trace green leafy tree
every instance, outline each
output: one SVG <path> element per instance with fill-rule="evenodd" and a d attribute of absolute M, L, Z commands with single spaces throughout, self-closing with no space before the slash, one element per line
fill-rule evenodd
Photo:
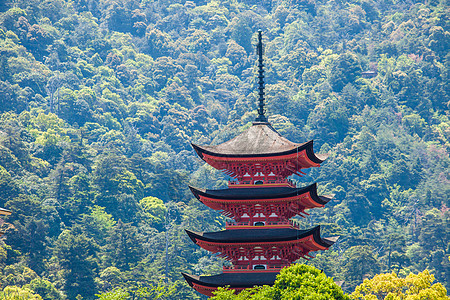
<path fill-rule="evenodd" d="M 153 226 L 157 228 L 162 229 L 162 225 L 164 224 L 164 220 L 167 209 L 162 200 L 161 200 L 156 197 L 146 197 L 139 201 L 146 216 L 149 220 L 152 225 Z"/>
<path fill-rule="evenodd" d="M 28 265 L 36 271 L 40 272 L 44 269 L 43 261 L 49 250 L 46 247 L 46 239 L 49 235 L 50 221 L 55 218 L 60 219 L 54 215 L 55 212 L 48 208 L 44 208 L 37 198 L 24 195 L 21 195 L 8 201 L 5 206 L 15 212 L 9 218 L 9 222 L 14 225 L 8 231 L 8 238 L 7 242 L 13 249 L 18 250 L 27 255 Z"/>
<path fill-rule="evenodd" d="M 236 17 L 232 21 L 231 37 L 232 37 L 235 42 L 239 45 L 244 48 L 247 53 L 250 53 L 252 50 L 251 37 L 252 39 L 252 30 L 248 23 L 248 19 L 243 16 L 239 16 L 241 17 Z"/>
<path fill-rule="evenodd" d="M 95 205 L 90 209 L 90 213 L 82 215 L 82 218 L 79 223 L 87 234 L 91 238 L 95 239 L 99 246 L 104 246 L 106 243 L 109 236 L 111 230 L 115 226 L 116 222 L 112 216 L 106 212 L 104 207 Z"/>
<path fill-rule="evenodd" d="M 346 253 L 347 261 L 345 265 L 345 283 L 347 288 L 351 289 L 355 287 L 357 283 L 361 282 L 364 278 L 375 274 L 379 271 L 380 267 L 378 262 L 371 250 L 369 246 L 355 246 L 347 250 Z"/>
<path fill-rule="evenodd" d="M 32 281 L 40 277 L 31 269 L 25 266 L 15 263 L 17 264 L 10 264 L 3 269 L 1 275 L 0 279 L 0 283 L 3 287 L 12 286 L 10 287 L 19 286 L 23 286 L 30 283 Z"/>
<path fill-rule="evenodd" d="M 161 282 L 157 285 L 152 285 L 149 287 L 140 287 L 134 291 L 128 291 L 124 289 L 120 288 L 116 289 L 112 291 L 95 295 L 101 300 L 122 300 L 133 298 L 131 299 L 144 300 L 170 299 L 176 291 L 176 285 L 167 286 Z"/>
<path fill-rule="evenodd" d="M 138 233 L 136 228 L 129 223 L 124 223 L 120 220 L 118 220 L 116 225 L 111 228 L 111 233 L 106 247 L 109 253 L 111 264 L 122 270 L 129 270 L 136 265 L 143 256 L 145 251 L 142 247 L 142 242 L 141 237 Z"/>
<path fill-rule="evenodd" d="M 16 286 L 7 286 L 1 291 L 0 292 L 0 299 L 11 300 L 42 300 L 43 298 L 38 294 L 33 293 L 33 291 L 27 288 L 23 288 Z"/>
<path fill-rule="evenodd" d="M 96 256 L 98 249 L 98 247 L 93 239 L 87 238 L 85 234 L 81 232 L 80 227 L 75 227 L 70 230 L 66 230 L 62 232 L 55 243 L 54 254 L 63 270 L 64 284 L 64 288 L 68 298 L 71 299 L 75 299 L 79 295 L 85 298 L 93 298 L 96 290 L 95 278 L 98 266 Z"/>
<path fill-rule="evenodd" d="M 273 286 L 255 287 L 244 291 L 236 295 L 234 290 L 219 288 L 212 299 L 218 300 L 245 299 L 307 299 L 337 299 L 341 300 L 350 299 L 334 281 L 319 270 L 310 266 L 296 264 L 282 270 L 276 280 Z"/>
<path fill-rule="evenodd" d="M 0 205 L 3 206 L 8 200 L 17 196 L 19 192 L 19 188 L 17 184 L 13 179 L 10 174 L 5 168 L 0 165 L 0 190 L 2 191 L 2 195 L 0 197 Z"/>
<path fill-rule="evenodd" d="M 29 284 L 23 286 L 23 288 L 27 288 L 38 294 L 42 297 L 43 300 L 58 300 L 63 299 L 63 298 L 61 294 L 55 287 L 52 283 L 47 280 L 39 278 L 37 278 L 32 280 Z"/>
<path fill-rule="evenodd" d="M 130 298 L 130 296 L 129 292 L 126 291 L 121 289 L 118 289 L 111 291 L 100 294 L 97 294 L 98 299 L 105 300 L 125 300 Z"/>
<path fill-rule="evenodd" d="M 348 53 L 341 54 L 333 63 L 329 78 L 330 83 L 334 91 L 341 92 L 342 90 L 347 84 L 352 83 L 360 76 L 362 70 L 359 59 L 355 54 L 347 52 Z"/>
<path fill-rule="evenodd" d="M 350 296 L 351 299 L 359 300 L 408 299 L 423 299 L 446 300 L 450 299 L 444 286 L 440 283 L 432 284 L 435 279 L 434 276 L 426 270 L 417 274 L 411 273 L 404 278 L 397 276 L 395 273 L 379 274 L 370 279 L 366 279 L 363 283 L 356 287 L 355 291 Z"/>
<path fill-rule="evenodd" d="M 145 32 L 145 37 L 147 41 L 147 45 L 146 45 L 145 49 L 147 53 L 151 54 L 152 57 L 157 58 L 163 56 L 169 56 L 173 46 L 172 44 L 172 40 L 168 34 L 157 29 L 148 28 L 146 34 Z"/>

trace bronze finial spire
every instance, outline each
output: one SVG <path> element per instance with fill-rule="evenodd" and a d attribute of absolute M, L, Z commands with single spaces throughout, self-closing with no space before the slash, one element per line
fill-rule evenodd
<path fill-rule="evenodd" d="M 258 77 L 259 81 L 259 108 L 257 109 L 258 113 L 258 117 L 255 120 L 256 123 L 268 123 L 268 119 L 265 115 L 264 102 L 265 98 L 264 97 L 265 93 L 264 92 L 264 82 L 263 55 L 262 34 L 262 30 L 258 30 L 258 39 L 257 52 L 259 56 L 258 63 L 259 73 Z"/>

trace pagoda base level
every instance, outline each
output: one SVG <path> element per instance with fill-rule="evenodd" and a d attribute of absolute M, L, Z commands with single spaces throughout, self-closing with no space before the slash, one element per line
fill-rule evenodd
<path fill-rule="evenodd" d="M 213 291 L 217 290 L 218 287 L 222 287 L 229 286 L 230 289 L 233 289 L 239 292 L 247 288 L 251 288 L 255 286 L 270 285 L 274 284 L 278 272 L 258 272 L 238 273 L 223 273 L 218 275 L 208 276 L 198 276 L 182 273 L 188 284 L 200 293 L 209 297 L 213 296 Z"/>

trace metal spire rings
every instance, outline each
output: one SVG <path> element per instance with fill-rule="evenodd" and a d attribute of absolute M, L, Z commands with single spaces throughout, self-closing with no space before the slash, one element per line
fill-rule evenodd
<path fill-rule="evenodd" d="M 264 106 L 265 106 L 264 99 L 265 101 L 264 94 L 265 96 L 264 89 L 264 75 L 263 54 L 262 35 L 262 31 L 258 29 L 258 39 L 257 52 L 259 57 L 258 60 L 258 75 L 259 83 L 258 81 L 259 87 L 259 108 L 257 109 L 258 113 L 258 117 L 256 118 L 255 122 L 268 123 L 268 119 L 265 115 L 265 111 Z"/>

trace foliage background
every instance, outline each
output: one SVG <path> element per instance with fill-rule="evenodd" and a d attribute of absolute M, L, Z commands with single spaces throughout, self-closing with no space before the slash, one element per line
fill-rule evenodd
<path fill-rule="evenodd" d="M 193 245 L 182 229 L 214 231 L 223 228 L 225 219 L 194 200 L 186 184 L 213 189 L 226 186 L 226 177 L 197 159 L 189 143 L 212 144 L 225 141 L 249 126 L 256 115 L 256 82 L 255 31 L 264 30 L 267 84 L 267 112 L 274 127 L 291 141 L 304 142 L 314 138 L 316 152 L 331 154 L 322 167 L 308 171 L 304 178 L 293 178 L 301 186 L 317 181 L 322 194 L 335 194 L 334 200 L 324 209 L 312 211 L 310 218 L 299 220 L 304 228 L 322 223 L 323 235 L 341 235 L 340 243 L 308 262 L 339 281 L 345 280 L 344 289 L 350 293 L 365 278 L 381 272 L 395 272 L 402 275 L 427 269 L 448 288 L 450 283 L 449 203 L 450 89 L 450 31 L 449 8 L 445 0 L 415 1 L 373 0 L 219 0 L 215 1 L 139 0 L 7 0 L 0 3 L 0 205 L 15 212 L 0 225 L 9 228 L 0 248 L 0 280 L 2 287 L 26 285 L 45 299 L 90 298 L 118 287 L 131 293 L 145 286 L 157 286 L 161 280 L 177 286 L 177 299 L 196 299 L 200 298 L 181 279 L 180 271 L 196 274 L 214 274 L 220 272 L 223 261 Z M 375 78 L 363 78 L 361 71 L 378 70 Z"/>

